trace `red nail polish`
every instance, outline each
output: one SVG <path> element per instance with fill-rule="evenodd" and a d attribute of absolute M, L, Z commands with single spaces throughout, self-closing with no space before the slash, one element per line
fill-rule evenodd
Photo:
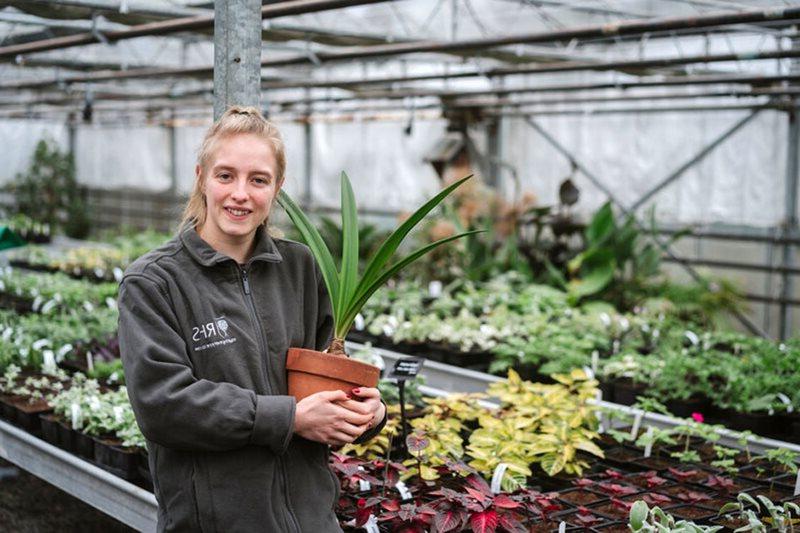
<path fill-rule="evenodd" d="M 360 394 L 360 389 L 358 388 L 354 388 L 353 390 L 352 388 L 352 393 L 358 395 L 356 394 Z"/>

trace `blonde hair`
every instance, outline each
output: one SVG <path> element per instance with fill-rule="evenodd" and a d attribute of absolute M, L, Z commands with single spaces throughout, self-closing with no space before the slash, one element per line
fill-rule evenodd
<path fill-rule="evenodd" d="M 246 106 L 231 106 L 225 112 L 207 131 L 199 150 L 196 164 L 201 168 L 201 173 L 196 176 L 194 184 L 182 216 L 181 226 L 192 225 L 201 225 L 205 223 L 207 212 L 206 201 L 203 186 L 206 170 L 210 164 L 218 141 L 239 134 L 252 134 L 260 136 L 272 148 L 276 162 L 276 179 L 279 184 L 283 181 L 286 165 L 285 146 L 281 135 L 276 126 L 265 118 L 257 108 Z"/>

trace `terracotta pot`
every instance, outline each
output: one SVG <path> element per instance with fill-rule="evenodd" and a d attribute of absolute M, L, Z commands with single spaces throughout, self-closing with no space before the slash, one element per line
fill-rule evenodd
<path fill-rule="evenodd" d="M 342 356 L 337 356 L 313 350 L 298 348 L 289 348 L 287 355 L 286 365 L 288 376 L 288 392 L 299 401 L 312 394 L 323 391 L 341 390 L 348 393 L 352 388 L 362 387 L 376 387 L 380 376 L 380 368 Z"/>

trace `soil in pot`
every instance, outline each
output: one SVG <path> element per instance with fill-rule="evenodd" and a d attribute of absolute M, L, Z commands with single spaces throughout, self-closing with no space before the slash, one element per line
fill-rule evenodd
<path fill-rule="evenodd" d="M 710 519 L 712 525 L 722 526 L 725 531 L 733 531 L 748 525 L 748 520 L 737 515 L 732 515 L 730 514 Z"/>
<path fill-rule="evenodd" d="M 692 521 L 705 520 L 715 517 L 717 512 L 695 505 L 683 505 L 685 506 L 670 507 L 666 509 L 669 513 L 678 518 Z"/>
<path fill-rule="evenodd" d="M 606 496 L 581 488 L 574 488 L 558 492 L 558 498 L 562 501 L 577 506 L 584 506 L 602 501 L 606 499 Z"/>
<path fill-rule="evenodd" d="M 633 463 L 645 469 L 652 470 L 663 471 L 667 469 L 675 463 L 666 460 L 651 456 L 647 458 L 640 457 Z"/>
<path fill-rule="evenodd" d="M 532 533 L 549 533 L 559 530 L 559 521 L 546 520 L 546 521 L 537 522 L 529 526 L 528 532 Z"/>
<path fill-rule="evenodd" d="M 659 476 L 657 472 L 652 470 L 640 473 L 636 473 L 625 476 L 625 482 L 645 489 L 653 489 L 662 486 L 669 486 L 673 482 L 663 477 Z"/>
<path fill-rule="evenodd" d="M 342 356 L 331 355 L 317 351 L 298 348 L 290 348 L 287 355 L 286 365 L 288 376 L 288 384 L 289 394 L 293 396 L 299 401 L 310 395 L 321 391 L 340 390 L 348 392 L 357 387 L 376 387 L 380 376 L 380 369 L 374 366 Z"/>
<path fill-rule="evenodd" d="M 755 497 L 758 495 L 762 495 L 774 502 L 777 502 L 783 500 L 792 496 L 792 491 L 775 486 L 760 487 L 747 491 L 751 496 Z"/>
<path fill-rule="evenodd" d="M 609 449 L 605 454 L 605 461 L 612 464 L 617 467 L 630 472 L 634 472 L 648 469 L 640 465 L 634 463 L 637 459 L 641 458 L 641 452 L 631 449 L 623 447 Z"/>
<path fill-rule="evenodd" d="M 593 512 L 586 508 L 579 508 L 581 509 L 566 512 L 557 516 L 557 518 L 567 523 L 569 526 L 581 528 L 588 528 L 610 523 L 614 521 L 598 513 Z"/>
<path fill-rule="evenodd" d="M 611 501 L 592 505 L 588 508 L 593 511 L 616 520 L 626 519 L 630 515 L 629 506 L 633 504 L 621 500 Z"/>
<path fill-rule="evenodd" d="M 708 471 L 703 468 L 682 466 L 668 468 L 667 471 L 661 474 L 666 478 L 672 479 L 680 483 L 688 483 L 701 484 L 706 481 L 713 472 Z"/>
<path fill-rule="evenodd" d="M 657 506 L 662 507 L 669 505 L 677 505 L 676 500 L 663 494 L 652 492 L 643 493 L 626 496 L 620 499 L 627 502 L 634 502 L 640 500 L 644 500 L 650 507 Z"/>
<path fill-rule="evenodd" d="M 629 533 L 630 530 L 626 522 L 618 522 L 605 525 L 598 526 L 590 530 L 594 531 L 606 533 Z"/>

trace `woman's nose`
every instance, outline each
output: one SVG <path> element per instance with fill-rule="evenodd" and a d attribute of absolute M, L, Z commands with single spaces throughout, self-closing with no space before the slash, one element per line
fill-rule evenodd
<path fill-rule="evenodd" d="M 239 201 L 243 201 L 247 199 L 247 187 L 246 180 L 236 180 L 233 190 L 231 194 L 232 199 Z"/>

